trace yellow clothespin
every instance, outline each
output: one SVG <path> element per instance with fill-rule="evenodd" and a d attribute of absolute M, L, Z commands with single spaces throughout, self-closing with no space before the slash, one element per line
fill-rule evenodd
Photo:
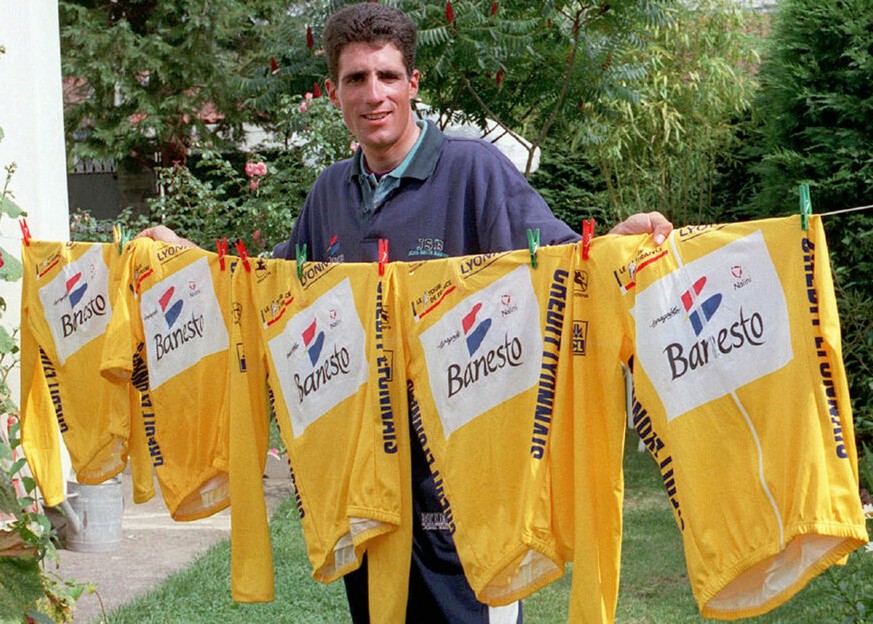
<path fill-rule="evenodd" d="M 801 227 L 805 232 L 808 228 L 808 219 L 812 212 L 809 186 L 808 183 L 802 183 L 799 185 L 800 205 Z"/>
<path fill-rule="evenodd" d="M 536 254 L 540 244 L 540 232 L 539 228 L 533 229 L 527 228 L 527 236 L 532 268 L 537 269 Z"/>

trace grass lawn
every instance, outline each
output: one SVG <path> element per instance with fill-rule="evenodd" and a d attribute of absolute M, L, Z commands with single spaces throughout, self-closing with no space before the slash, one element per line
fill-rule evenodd
<path fill-rule="evenodd" d="M 156 624 L 204 622 L 226 624 L 259 622 L 272 623 L 350 623 L 341 581 L 324 586 L 311 579 L 300 527 L 291 502 L 287 500 L 279 509 L 271 522 L 276 578 L 276 602 L 251 605 L 233 603 L 229 596 L 229 542 L 221 542 L 198 559 L 190 568 L 169 578 L 150 594 L 108 614 L 108 623 Z M 636 436 L 630 433 L 625 458 L 626 491 L 621 583 L 616 622 L 620 624 L 676 624 L 714 622 L 700 617 L 686 575 L 680 534 L 673 520 L 656 466 L 647 454 L 636 452 Z M 837 597 L 838 590 L 851 596 L 866 590 L 868 602 L 873 594 L 873 557 L 857 551 L 846 566 L 833 568 L 814 580 L 788 603 L 764 616 L 743 620 L 755 624 L 823 624 L 866 621 L 849 618 L 851 599 Z M 529 624 L 557 624 L 566 622 L 571 578 L 569 574 L 525 600 L 525 621 Z"/>

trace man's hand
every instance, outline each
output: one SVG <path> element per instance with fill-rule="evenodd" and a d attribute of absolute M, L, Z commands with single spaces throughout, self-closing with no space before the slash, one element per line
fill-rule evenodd
<path fill-rule="evenodd" d="M 650 212 L 648 213 L 638 213 L 631 216 L 614 227 L 608 232 L 612 234 L 628 235 L 635 234 L 653 233 L 654 242 L 658 245 L 662 244 L 673 228 L 672 223 L 665 218 L 660 212 Z"/>
<path fill-rule="evenodd" d="M 171 229 L 163 225 L 156 226 L 147 228 L 138 233 L 135 238 L 145 237 L 150 238 L 156 241 L 165 242 L 171 244 L 177 244 L 191 248 L 198 248 L 198 246 L 187 239 L 180 237 Z"/>

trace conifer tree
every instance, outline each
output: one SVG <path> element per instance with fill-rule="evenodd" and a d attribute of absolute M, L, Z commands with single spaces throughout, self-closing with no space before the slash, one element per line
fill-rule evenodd
<path fill-rule="evenodd" d="M 873 12 L 869 0 L 836 0 L 824 3 L 813 0 L 783 0 L 779 4 L 771 40 L 772 47 L 761 68 L 762 96 L 757 108 L 763 124 L 763 159 L 758 168 L 761 178 L 761 189 L 754 201 L 761 214 L 790 214 L 798 209 L 798 187 L 801 182 L 810 184 L 813 212 L 817 213 L 873 205 L 873 29 Z M 859 440 L 870 447 L 870 465 L 873 461 L 873 368 L 869 355 L 873 349 L 873 237 L 873 211 L 826 217 L 824 223 L 834 265 L 843 333 L 843 347 Z M 871 472 L 868 488 L 873 488 L 873 468 Z"/>
<path fill-rule="evenodd" d="M 291 5 L 264 0 L 116 0 L 107 3 L 94 0 L 61 0 L 60 11 L 68 148 L 72 155 L 99 158 L 132 158 L 147 169 L 185 163 L 192 148 L 232 146 L 242 138 L 243 125 L 269 116 L 270 99 L 261 102 L 254 96 L 265 93 L 264 82 L 270 80 L 283 86 L 272 91 L 311 88 L 312 75 L 291 66 L 291 50 L 302 59 L 313 56 L 305 46 L 306 31 Z"/>

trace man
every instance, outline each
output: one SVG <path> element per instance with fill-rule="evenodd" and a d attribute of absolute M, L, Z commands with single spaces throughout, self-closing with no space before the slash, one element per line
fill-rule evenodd
<path fill-rule="evenodd" d="M 377 3 L 362 3 L 343 8 L 329 18 L 324 31 L 324 45 L 330 78 L 325 82 L 327 93 L 360 146 L 353 157 L 335 164 L 322 173 L 313 186 L 288 241 L 274 247 L 273 256 L 292 259 L 297 245 L 307 244 L 309 261 L 377 261 L 378 239 L 388 239 L 392 260 L 410 261 L 523 248 L 527 246 L 527 228 L 540 228 L 541 245 L 575 242 L 580 236 L 557 218 L 510 161 L 492 145 L 478 140 L 448 138 L 434 124 L 416 121 L 409 102 L 417 96 L 420 76 L 415 68 L 416 26 L 403 12 Z M 413 549 L 406 622 L 486 623 L 523 621 L 520 604 L 494 609 L 478 602 L 465 578 L 449 530 L 433 520 L 442 513 L 431 475 L 416 437 L 412 435 L 413 487 Z M 343 577 L 354 622 L 368 622 L 367 562 L 359 570 Z M 614 228 L 611 233 L 626 234 L 653 232 L 659 244 L 673 228 L 658 212 L 635 215 Z M 160 225 L 142 234 L 171 242 L 186 242 Z"/>

